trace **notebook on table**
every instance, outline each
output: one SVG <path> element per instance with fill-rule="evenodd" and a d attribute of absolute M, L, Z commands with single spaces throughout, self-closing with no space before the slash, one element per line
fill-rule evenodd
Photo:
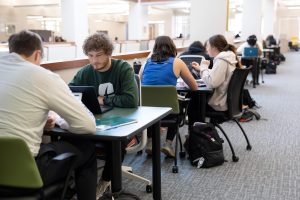
<path fill-rule="evenodd" d="M 120 116 L 114 115 L 113 115 L 99 119 L 96 119 L 96 126 L 97 130 L 101 130 L 102 131 L 111 129 L 127 125 L 134 123 L 137 123 L 137 120 Z"/>
<path fill-rule="evenodd" d="M 94 114 L 101 114 L 108 111 L 112 109 L 113 107 L 105 105 L 100 105 L 98 101 L 97 95 L 95 91 L 93 86 L 69 86 L 70 89 L 74 95 L 77 99 L 81 99 L 82 103 Z"/>

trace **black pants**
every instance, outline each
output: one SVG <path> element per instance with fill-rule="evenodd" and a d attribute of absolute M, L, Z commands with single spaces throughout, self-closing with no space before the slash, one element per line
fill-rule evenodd
<path fill-rule="evenodd" d="M 112 159 L 114 155 L 112 155 L 112 142 L 106 141 L 107 142 L 102 142 L 103 146 L 104 144 L 105 152 L 105 163 L 104 168 L 102 174 L 102 180 L 107 181 L 111 181 L 113 174 L 113 170 Z M 121 152 L 122 160 L 123 162 L 124 158 L 126 151 L 127 142 L 121 142 Z"/>
<path fill-rule="evenodd" d="M 58 154 L 69 152 L 76 154 L 75 171 L 75 182 L 76 186 L 77 196 L 79 200 L 96 200 L 97 169 L 96 156 L 95 150 L 95 146 L 93 142 L 87 140 L 69 139 L 65 139 L 59 141 L 53 142 L 46 144 L 42 144 L 39 153 L 36 158 L 36 162 L 40 172 L 42 178 L 45 185 L 46 185 L 59 180 L 62 176 L 66 176 L 58 166 L 54 164 L 49 167 L 49 161 Z M 46 150 L 45 154 L 45 149 L 51 149 L 53 151 L 48 151 Z"/>

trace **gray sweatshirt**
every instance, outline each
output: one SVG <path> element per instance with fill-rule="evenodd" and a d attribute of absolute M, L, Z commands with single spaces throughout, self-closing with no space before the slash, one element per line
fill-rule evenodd
<path fill-rule="evenodd" d="M 200 69 L 200 74 L 202 79 L 208 87 L 214 89 L 213 95 L 211 97 L 208 102 L 209 105 L 213 108 L 218 111 L 225 111 L 228 109 L 227 104 L 227 91 L 229 83 L 230 80 L 234 70 L 235 70 L 237 61 L 236 59 L 236 55 L 231 51 L 227 51 L 225 52 L 221 52 L 215 57 L 213 62 L 214 64 L 212 69 L 208 69 L 208 66 L 201 64 Z"/>

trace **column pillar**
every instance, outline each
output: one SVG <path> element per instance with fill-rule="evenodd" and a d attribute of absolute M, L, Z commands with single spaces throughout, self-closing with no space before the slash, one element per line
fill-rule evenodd
<path fill-rule="evenodd" d="M 265 39 L 269 34 L 274 34 L 275 28 L 276 16 L 276 12 L 275 8 L 276 4 L 275 5 L 274 0 L 264 0 L 263 5 L 263 17 L 262 36 L 263 38 L 261 39 Z"/>
<path fill-rule="evenodd" d="M 128 40 L 137 40 L 148 39 L 148 7 L 139 2 L 138 3 L 130 2 L 129 7 L 128 26 Z"/>
<path fill-rule="evenodd" d="M 226 31 L 227 4 L 227 0 L 191 0 L 190 26 L 190 36 L 191 40 L 199 40 L 202 42 L 206 41 L 211 36 L 216 34 L 220 34 L 224 35 Z"/>
<path fill-rule="evenodd" d="M 83 42 L 88 35 L 88 22 L 87 5 L 87 1 L 85 0 L 61 0 L 61 5 L 62 29 L 61 34 L 62 32 L 62 37 L 66 39 L 68 41 L 75 42 L 77 47 L 76 56 L 77 57 L 81 57 L 85 56 L 82 50 L 82 46 Z"/>
<path fill-rule="evenodd" d="M 247 39 L 248 36 L 254 34 L 258 37 L 258 41 L 259 40 L 261 39 L 262 27 L 262 1 L 260 0 L 254 0 L 248 1 L 250 0 L 247 0 L 243 1 L 243 11 L 242 30 L 242 39 Z"/>

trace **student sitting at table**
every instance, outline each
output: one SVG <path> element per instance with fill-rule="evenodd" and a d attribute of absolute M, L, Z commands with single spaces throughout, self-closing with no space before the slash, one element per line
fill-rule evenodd
<path fill-rule="evenodd" d="M 262 49 L 261 45 L 257 42 L 257 38 L 256 35 L 250 35 L 247 39 L 247 41 L 240 46 L 237 50 L 237 53 L 242 55 L 241 60 L 241 64 L 247 67 L 254 66 L 251 71 L 252 71 L 252 81 L 255 81 L 254 84 L 260 84 L 258 83 L 259 75 L 259 71 L 258 67 L 260 60 L 259 58 L 262 54 Z M 248 57 L 245 55 L 244 54 L 245 48 L 247 48 L 248 47 L 257 48 L 258 50 L 258 55 L 255 56 L 257 57 Z"/>
<path fill-rule="evenodd" d="M 209 68 L 212 68 L 213 65 L 212 58 L 207 54 L 205 46 L 199 41 L 194 41 L 188 48 L 188 50 L 180 54 L 179 57 L 185 55 L 198 55 L 205 56 L 203 57 L 207 60 L 211 60 Z"/>
<path fill-rule="evenodd" d="M 178 77 L 181 77 L 191 90 L 197 90 L 197 84 L 195 80 L 190 72 L 188 68 L 182 60 L 176 57 L 177 53 L 176 47 L 174 43 L 170 37 L 166 36 L 160 36 L 156 38 L 151 57 L 147 61 L 141 69 L 139 73 L 141 80 L 141 85 L 172 85 L 176 86 Z M 161 150 L 165 154 L 170 157 L 175 157 L 175 152 L 172 146 L 172 143 L 177 131 L 175 126 L 168 128 L 166 140 Z M 148 130 L 148 138 L 146 150 L 147 155 L 152 153 L 152 143 L 151 139 L 153 134 Z"/>
<path fill-rule="evenodd" d="M 97 177 L 95 144 L 87 139 L 80 139 L 69 137 L 65 137 L 57 141 L 42 144 L 42 137 L 44 130 L 50 131 L 54 127 L 56 119 L 55 112 L 65 119 L 68 124 L 67 130 L 75 134 L 95 134 L 96 130 L 95 120 L 93 116 L 89 114 L 81 103 L 74 97 L 69 88 L 61 78 L 56 74 L 39 66 L 43 56 L 43 49 L 41 37 L 37 34 L 30 31 L 25 30 L 18 33 L 11 35 L 9 39 L 9 54 L 0 55 L 0 131 L 0 136 L 9 136 L 22 138 L 25 141 L 34 157 L 42 179 L 45 186 L 60 180 L 67 175 L 61 167 L 60 162 L 54 163 L 49 168 L 49 163 L 56 155 L 64 153 L 72 153 L 76 154 L 75 175 L 75 182 L 78 200 L 96 200 L 96 179 Z M 55 176 L 48 176 L 51 174 L 55 174 Z"/>
<path fill-rule="evenodd" d="M 228 109 L 227 104 L 227 89 L 232 75 L 235 68 L 240 68 L 241 66 L 238 60 L 234 46 L 228 43 L 223 35 L 215 35 L 210 37 L 208 41 L 206 46 L 209 56 L 214 57 L 213 63 L 213 68 L 211 69 L 208 68 L 210 61 L 207 60 L 203 60 L 200 65 L 196 62 L 193 62 L 192 65 L 195 70 L 199 71 L 202 79 L 207 86 L 214 89 L 214 91 L 208 102 L 208 109 L 212 109 L 218 111 L 225 111 Z"/>
<path fill-rule="evenodd" d="M 243 57 L 244 55 L 244 49 L 247 47 L 251 47 L 258 48 L 258 56 L 261 56 L 262 54 L 262 49 L 261 45 L 257 42 L 257 38 L 256 35 L 250 35 L 247 39 L 247 41 L 240 45 L 238 49 L 237 48 L 237 53 L 242 55 Z"/>
<path fill-rule="evenodd" d="M 102 33 L 96 33 L 86 38 L 83 45 L 83 51 L 88 57 L 90 63 L 82 67 L 73 78 L 69 85 L 78 85 L 93 86 L 98 94 L 99 92 L 98 100 L 101 105 L 107 105 L 115 107 L 132 108 L 137 107 L 138 103 L 138 90 L 136 81 L 135 81 L 133 68 L 126 61 L 118 59 L 112 59 L 111 57 L 113 49 L 113 44 L 109 37 Z M 113 174 L 112 169 L 112 163 L 111 142 L 102 142 L 105 146 L 105 164 L 101 178 L 98 183 L 97 190 L 97 200 L 110 187 Z M 125 142 L 122 142 L 122 158 L 124 158 L 125 150 L 126 146 Z M 106 91 L 110 91 L 105 95 L 106 92 L 101 91 L 104 87 Z"/>

